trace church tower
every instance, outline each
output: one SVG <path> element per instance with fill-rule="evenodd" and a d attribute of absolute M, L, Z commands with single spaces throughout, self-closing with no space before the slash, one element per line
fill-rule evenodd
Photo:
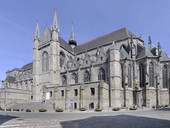
<path fill-rule="evenodd" d="M 38 100 L 37 95 L 37 88 L 39 81 L 39 62 L 40 62 L 39 58 L 39 54 L 38 47 L 40 43 L 40 34 L 39 25 L 39 21 L 37 20 L 35 33 L 33 39 L 34 43 L 33 54 L 33 85 L 34 83 L 33 88 L 33 96 L 34 94 L 33 100 L 36 101 Z"/>
<path fill-rule="evenodd" d="M 56 7 L 55 6 L 54 13 L 52 28 L 52 40 L 50 44 L 50 52 L 51 52 L 50 56 L 51 60 L 50 67 L 50 85 L 54 86 L 55 85 L 59 85 L 61 83 L 60 76 L 60 50 L 59 35 L 59 28 L 58 24 L 57 17 Z"/>

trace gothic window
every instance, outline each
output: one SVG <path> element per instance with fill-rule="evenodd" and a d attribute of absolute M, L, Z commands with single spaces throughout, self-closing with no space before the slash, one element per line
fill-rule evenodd
<path fill-rule="evenodd" d="M 60 52 L 60 66 L 61 68 L 64 63 L 65 59 L 65 54 L 62 52 Z"/>
<path fill-rule="evenodd" d="M 149 65 L 149 83 L 151 87 L 154 87 L 154 65 L 152 61 Z"/>
<path fill-rule="evenodd" d="M 74 83 L 78 83 L 78 77 L 76 73 L 74 73 L 72 74 L 73 82 Z"/>
<path fill-rule="evenodd" d="M 42 57 L 42 72 L 45 72 L 49 71 L 49 56 L 47 52 L 43 52 Z"/>
<path fill-rule="evenodd" d="M 167 84 L 168 76 L 167 78 L 168 72 L 167 74 L 168 70 L 167 72 L 167 67 L 168 66 L 164 65 L 162 71 L 162 76 L 163 80 L 162 78 L 163 82 L 163 88 L 167 88 L 168 87 Z"/>
<path fill-rule="evenodd" d="M 124 66 L 125 65 L 121 64 L 121 69 L 122 81 L 122 88 L 124 88 Z"/>
<path fill-rule="evenodd" d="M 140 87 L 144 87 L 145 85 L 145 71 L 144 66 L 145 65 L 141 64 L 139 66 L 139 71 L 140 83 Z"/>
<path fill-rule="evenodd" d="M 104 80 L 105 82 L 105 72 L 103 68 L 102 67 L 99 71 L 98 76 L 98 80 Z"/>
<path fill-rule="evenodd" d="M 128 87 L 132 87 L 132 69 L 130 63 L 128 66 Z"/>
<path fill-rule="evenodd" d="M 67 79 L 66 75 L 63 75 L 62 78 L 62 83 L 63 85 L 67 84 Z"/>
<path fill-rule="evenodd" d="M 85 71 L 84 76 L 84 82 L 89 82 L 90 80 L 90 75 L 88 71 Z"/>

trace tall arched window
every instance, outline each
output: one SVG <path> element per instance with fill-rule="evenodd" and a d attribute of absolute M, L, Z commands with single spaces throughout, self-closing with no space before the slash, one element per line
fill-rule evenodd
<path fill-rule="evenodd" d="M 74 83 L 78 83 L 78 77 L 76 73 L 74 73 L 72 74 L 73 82 Z"/>
<path fill-rule="evenodd" d="M 89 82 L 90 80 L 90 73 L 87 71 L 85 71 L 84 74 L 84 82 Z"/>
<path fill-rule="evenodd" d="M 167 84 L 168 77 L 167 74 L 168 76 L 167 66 L 165 64 L 162 69 L 162 76 L 163 80 L 162 78 L 163 84 L 163 88 L 167 88 L 168 87 Z"/>
<path fill-rule="evenodd" d="M 67 79 L 66 75 L 62 75 L 62 85 L 68 84 L 67 83 Z"/>
<path fill-rule="evenodd" d="M 104 80 L 105 82 L 105 72 L 103 68 L 102 67 L 99 71 L 98 76 L 98 80 Z"/>
<path fill-rule="evenodd" d="M 149 83 L 151 87 L 154 87 L 154 65 L 152 61 L 149 65 Z"/>
<path fill-rule="evenodd" d="M 145 87 L 145 71 L 144 66 L 145 65 L 141 64 L 139 66 L 139 71 L 140 83 L 140 87 Z"/>
<path fill-rule="evenodd" d="M 128 87 L 132 87 L 132 69 L 130 63 L 128 66 Z"/>
<path fill-rule="evenodd" d="M 49 71 L 49 56 L 47 52 L 43 52 L 42 57 L 42 72 L 45 72 Z"/>
<path fill-rule="evenodd" d="M 65 54 L 62 52 L 60 52 L 60 66 L 61 68 L 64 63 L 65 59 Z"/>

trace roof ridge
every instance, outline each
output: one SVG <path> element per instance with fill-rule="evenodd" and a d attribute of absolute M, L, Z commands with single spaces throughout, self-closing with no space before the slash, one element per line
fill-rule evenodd
<path fill-rule="evenodd" d="M 84 44 L 90 42 L 99 38 L 101 38 L 108 35 L 121 30 L 125 29 L 127 27 L 123 27 L 125 28 L 122 28 L 112 32 L 106 34 L 95 38 L 85 42 L 78 45 L 79 46 Z"/>

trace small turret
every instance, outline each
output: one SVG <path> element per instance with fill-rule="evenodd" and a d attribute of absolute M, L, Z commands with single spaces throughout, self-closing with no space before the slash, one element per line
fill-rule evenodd
<path fill-rule="evenodd" d="M 136 55 L 136 50 L 135 43 L 133 41 L 133 37 L 131 35 L 131 42 L 130 40 L 131 46 L 131 58 L 135 59 Z"/>
<path fill-rule="evenodd" d="M 158 42 L 158 51 L 160 51 L 161 47 L 160 42 Z"/>
<path fill-rule="evenodd" d="M 151 49 L 152 41 L 151 42 L 151 37 L 149 35 L 148 41 L 149 49 Z"/>
<path fill-rule="evenodd" d="M 72 31 L 70 35 L 69 45 L 73 48 L 76 46 L 77 46 L 76 39 L 75 41 L 75 36 L 73 28 L 73 24 L 72 26 Z"/>

